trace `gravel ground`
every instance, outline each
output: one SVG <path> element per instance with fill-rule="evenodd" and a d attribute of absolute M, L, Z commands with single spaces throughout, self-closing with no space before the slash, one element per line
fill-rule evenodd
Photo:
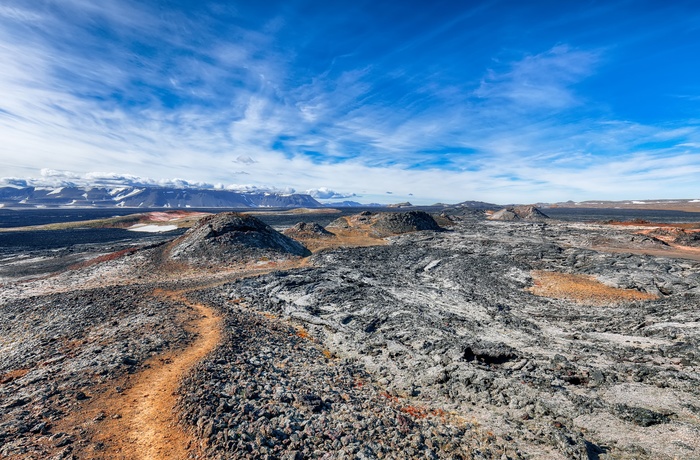
<path fill-rule="evenodd" d="M 130 286 L 123 288 L 92 289 L 67 293 L 30 297 L 5 303 L 0 309 L 0 452 L 2 458 L 29 458 L 42 459 L 61 451 L 72 452 L 74 443 L 87 441 L 80 427 L 70 433 L 54 430 L 55 425 L 69 414 L 79 411 L 86 401 L 114 388 L 114 383 L 127 374 L 136 373 L 148 358 L 185 345 L 191 338 L 180 321 L 172 320 L 183 313 L 182 308 L 153 297 L 151 287 Z"/>

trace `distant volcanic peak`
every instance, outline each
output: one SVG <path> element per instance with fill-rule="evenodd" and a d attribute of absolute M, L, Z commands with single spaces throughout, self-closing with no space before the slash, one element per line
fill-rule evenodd
<path fill-rule="evenodd" d="M 507 207 L 498 211 L 488 218 L 491 220 L 501 220 L 505 221 L 522 220 L 535 220 L 548 219 L 549 217 L 540 211 L 537 207 L 530 205 L 523 205 L 521 206 Z"/>
<path fill-rule="evenodd" d="M 306 256 L 311 253 L 299 243 L 283 235 L 258 219 L 248 215 L 230 212 L 226 212 L 209 216 L 200 220 L 189 230 L 185 234 L 173 241 L 170 247 L 170 255 L 172 259 L 185 261 L 198 265 L 214 262 L 219 263 L 226 263 L 248 261 L 271 256 L 275 257 Z"/>

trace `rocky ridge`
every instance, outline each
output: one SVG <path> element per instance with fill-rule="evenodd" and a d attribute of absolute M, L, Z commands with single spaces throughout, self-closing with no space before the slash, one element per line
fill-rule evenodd
<path fill-rule="evenodd" d="M 481 422 L 499 435 L 512 437 L 515 450 L 542 458 L 690 458 L 700 452 L 697 440 L 700 397 L 696 385 L 700 363 L 700 323 L 694 305 L 700 294 L 699 263 L 625 254 L 605 253 L 570 246 L 559 239 L 561 228 L 542 224 L 494 224 L 464 224 L 452 233 L 415 233 L 392 238 L 392 245 L 321 253 L 312 257 L 312 268 L 241 281 L 219 291 L 221 298 L 239 298 L 258 311 L 270 313 L 301 322 L 325 346 L 345 360 L 363 364 L 392 395 L 420 400 L 424 406 L 456 411 Z M 575 301 L 537 297 L 528 292 L 534 269 L 591 275 L 607 286 L 643 291 L 659 296 L 659 300 L 624 301 L 583 308 Z M 568 241 L 586 242 L 592 232 L 569 228 Z M 618 232 L 600 231 L 612 238 Z"/>
<path fill-rule="evenodd" d="M 294 239 L 328 238 L 331 238 L 335 235 L 324 228 L 324 227 L 314 222 L 310 223 L 300 222 L 282 232 L 284 235 Z"/>

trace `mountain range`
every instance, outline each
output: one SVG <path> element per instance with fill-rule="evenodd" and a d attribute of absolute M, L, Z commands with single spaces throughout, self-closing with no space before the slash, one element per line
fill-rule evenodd
<path fill-rule="evenodd" d="M 184 189 L 164 187 L 137 187 L 131 186 L 109 187 L 81 187 L 77 186 L 53 188 L 28 186 L 30 187 L 0 187 L 0 206 L 17 208 L 26 207 L 87 207 L 170 208 L 249 208 L 272 207 L 278 208 L 295 207 L 317 208 L 325 206 L 307 194 L 286 194 L 271 192 L 243 192 L 227 190 L 193 189 Z"/>

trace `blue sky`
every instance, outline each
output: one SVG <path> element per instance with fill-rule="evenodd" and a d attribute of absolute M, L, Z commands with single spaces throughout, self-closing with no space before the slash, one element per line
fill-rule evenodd
<path fill-rule="evenodd" d="M 700 7 L 693 1 L 461 2 L 436 0 L 428 2 L 218 1 L 38 0 L 34 2 L 5 0 L 0 5 L 0 173 L 5 183 L 58 184 L 153 184 L 309 192 L 320 198 L 345 197 L 364 202 L 411 201 L 418 204 L 480 200 L 500 203 L 600 199 L 700 198 Z"/>

